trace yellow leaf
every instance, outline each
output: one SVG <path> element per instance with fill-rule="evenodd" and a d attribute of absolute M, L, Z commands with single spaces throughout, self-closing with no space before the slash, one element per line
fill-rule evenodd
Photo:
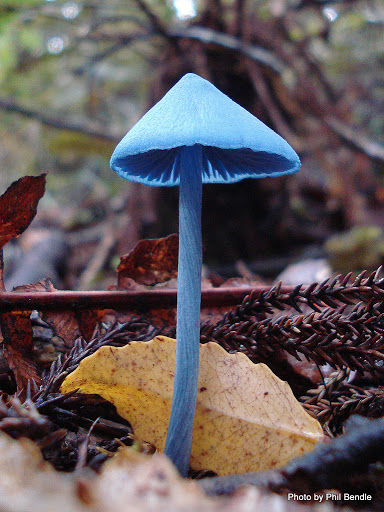
<path fill-rule="evenodd" d="M 200 366 L 197 405 L 194 423 L 191 467 L 195 469 L 211 469 L 221 475 L 263 470 L 284 465 L 290 459 L 312 449 L 316 443 L 323 439 L 323 432 L 319 423 L 305 412 L 294 396 L 288 384 L 277 378 L 265 364 L 253 364 L 243 353 L 229 354 L 216 343 L 208 343 L 200 346 Z M 77 389 L 84 393 L 97 394 L 114 404 L 119 414 L 130 422 L 138 437 L 155 445 L 157 449 L 163 452 L 171 407 L 176 347 L 176 340 L 159 336 L 149 342 L 134 342 L 122 348 L 102 347 L 94 354 L 83 360 L 77 369 L 66 378 L 60 390 L 64 393 Z"/>

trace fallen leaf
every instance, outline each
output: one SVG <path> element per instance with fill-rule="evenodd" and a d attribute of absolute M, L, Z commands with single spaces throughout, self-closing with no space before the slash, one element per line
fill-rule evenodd
<path fill-rule="evenodd" d="M 288 501 L 286 497 L 274 494 L 256 486 L 246 485 L 228 496 L 212 497 L 203 492 L 200 484 L 204 480 L 183 479 L 167 457 L 158 453 L 152 456 L 135 452 L 129 447 L 121 447 L 115 456 L 103 465 L 100 476 L 94 479 L 89 488 L 91 497 L 103 512 L 111 511 L 118 512 L 237 512 L 243 511 L 262 512 L 314 512 L 313 503 L 307 505 L 293 500 Z"/>
<path fill-rule="evenodd" d="M 96 310 L 87 308 L 89 309 L 77 309 L 74 311 L 75 317 L 79 327 L 81 335 L 86 341 L 90 341 L 95 332 L 96 327 L 101 321 L 104 316 L 104 310 Z"/>
<path fill-rule="evenodd" d="M 3 350 L 4 356 L 10 368 L 13 372 L 16 380 L 17 390 L 21 395 L 19 396 L 24 396 L 27 389 L 28 382 L 33 381 L 38 385 L 40 382 L 40 378 L 36 370 L 36 367 L 33 361 L 33 335 L 31 321 L 30 317 L 31 311 L 13 311 L 0 314 L 0 325 L 4 348 Z"/>
<path fill-rule="evenodd" d="M 6 291 L 6 289 L 4 283 L 4 263 L 3 254 L 3 250 L 1 247 L 0 252 L 0 291 Z"/>
<path fill-rule="evenodd" d="M 208 497 L 196 481 L 181 478 L 167 457 L 161 454 L 150 456 L 134 456 L 130 448 L 123 448 L 109 461 L 104 464 L 100 474 L 89 473 L 67 473 L 55 471 L 51 465 L 44 461 L 40 451 L 34 443 L 27 439 L 14 440 L 0 431 L 0 508 L 2 512 L 151 512 L 236 512 L 248 510 L 255 512 L 266 512 L 274 510 L 306 512 L 313 509 L 313 505 L 307 506 L 300 504 L 297 509 L 294 501 L 288 502 L 285 497 L 267 493 L 255 487 L 247 487 L 228 497 Z"/>
<path fill-rule="evenodd" d="M 243 353 L 229 354 L 216 343 L 208 343 L 200 346 L 200 366 L 197 405 L 194 423 L 191 467 L 195 469 L 210 469 L 222 475 L 262 470 L 282 466 L 290 459 L 312 449 L 316 443 L 323 439 L 323 431 L 318 421 L 308 415 L 295 398 L 288 384 L 276 377 L 266 365 L 252 363 Z M 122 348 L 102 347 L 96 353 L 82 361 L 77 369 L 65 379 L 61 390 L 64 394 L 78 388 L 82 393 L 98 394 L 115 405 L 119 414 L 130 422 L 136 435 L 140 438 L 155 445 L 158 450 L 163 452 L 170 413 L 173 387 L 176 341 L 166 337 L 159 336 L 150 342 L 134 342 Z"/>
<path fill-rule="evenodd" d="M 65 347 L 72 348 L 76 340 L 79 336 L 83 336 L 86 341 L 90 340 L 96 327 L 103 316 L 103 312 L 94 310 L 89 309 L 83 309 L 55 311 L 42 311 L 40 314 L 41 318 L 51 327 L 55 335 L 62 339 Z M 16 287 L 13 291 L 18 292 L 30 293 L 51 292 L 57 291 L 52 282 L 48 279 L 44 279 L 37 282 Z"/>
<path fill-rule="evenodd" d="M 37 208 L 38 202 L 44 193 L 45 189 L 46 173 L 39 176 L 26 176 L 13 183 L 0 198 L 0 249 L 12 239 L 20 235 L 29 225 L 35 216 Z"/>
<path fill-rule="evenodd" d="M 113 458 L 104 464 L 100 476 L 92 487 L 94 500 L 101 504 L 101 511 L 106 507 L 117 512 L 122 512 L 128 510 L 153 511 L 160 512 L 196 510 L 203 511 L 219 510 L 219 501 L 206 497 L 196 481 L 182 479 L 167 457 L 162 454 L 157 454 L 150 456 L 138 453 L 131 448 L 121 448 Z"/>
<path fill-rule="evenodd" d="M 153 286 L 162 283 L 166 283 L 164 287 L 178 288 L 176 279 L 178 266 L 178 246 L 179 238 L 177 234 L 172 234 L 164 238 L 154 239 L 146 239 L 139 241 L 133 250 L 128 254 L 120 258 L 120 263 L 117 269 L 118 276 L 117 285 L 117 290 L 136 289 L 144 289 L 144 286 Z M 151 321 L 153 325 L 159 328 L 175 324 L 176 322 L 175 308 L 152 308 L 150 312 L 146 311 L 146 317 Z M 142 314 L 139 303 L 134 310 L 129 312 L 117 312 L 116 315 L 121 322 L 128 321 L 132 318 Z"/>
<path fill-rule="evenodd" d="M 124 289 L 124 278 L 132 279 L 137 283 L 148 286 L 167 281 L 177 276 L 178 258 L 178 234 L 172 234 L 164 238 L 141 240 L 136 246 L 128 255 L 121 257 L 120 265 L 117 270 L 118 274 L 118 289 Z"/>
<path fill-rule="evenodd" d="M 38 447 L 28 439 L 14 440 L 0 431 L 0 510 L 10 512 L 19 512 L 23 511 L 34 512 L 85 512 L 86 510 L 76 492 L 76 483 L 74 479 L 62 477 L 58 472 L 54 471 L 51 465 L 45 462 Z"/>

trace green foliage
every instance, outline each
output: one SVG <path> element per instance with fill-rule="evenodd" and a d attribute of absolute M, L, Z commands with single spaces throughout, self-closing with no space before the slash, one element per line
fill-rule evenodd
<path fill-rule="evenodd" d="M 351 268 L 359 270 L 367 269 L 372 270 L 378 267 L 382 260 L 384 253 L 384 242 L 382 230 L 378 226 L 372 225 L 370 226 L 356 226 L 350 230 L 341 234 L 336 234 L 327 240 L 325 247 L 326 252 L 334 270 L 343 273 L 348 273 Z"/>

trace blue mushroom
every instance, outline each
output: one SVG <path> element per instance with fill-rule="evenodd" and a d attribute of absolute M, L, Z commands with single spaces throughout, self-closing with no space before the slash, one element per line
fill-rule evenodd
<path fill-rule="evenodd" d="M 150 186 L 179 186 L 179 250 L 176 335 L 177 341 L 175 375 L 172 408 L 165 448 L 165 452 L 171 459 L 183 476 L 187 475 L 192 443 L 192 427 L 196 404 L 199 363 L 202 246 L 201 239 L 201 217 L 202 183 L 232 183 L 247 178 L 273 177 L 296 172 L 300 167 L 299 157 L 285 140 L 203 78 L 190 73 L 179 80 L 158 103 L 147 112 L 127 134 L 117 146 L 111 158 L 111 168 L 124 178 Z"/>

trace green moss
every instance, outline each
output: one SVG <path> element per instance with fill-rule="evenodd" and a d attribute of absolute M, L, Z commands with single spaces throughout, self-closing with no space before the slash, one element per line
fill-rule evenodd
<path fill-rule="evenodd" d="M 345 273 L 356 270 L 357 271 L 365 269 L 369 270 L 373 270 L 381 264 L 384 254 L 384 239 L 382 230 L 378 226 L 370 225 L 368 226 L 357 226 L 346 232 L 335 235 L 328 239 L 325 244 L 325 249 L 328 255 L 332 268 L 336 271 Z"/>

